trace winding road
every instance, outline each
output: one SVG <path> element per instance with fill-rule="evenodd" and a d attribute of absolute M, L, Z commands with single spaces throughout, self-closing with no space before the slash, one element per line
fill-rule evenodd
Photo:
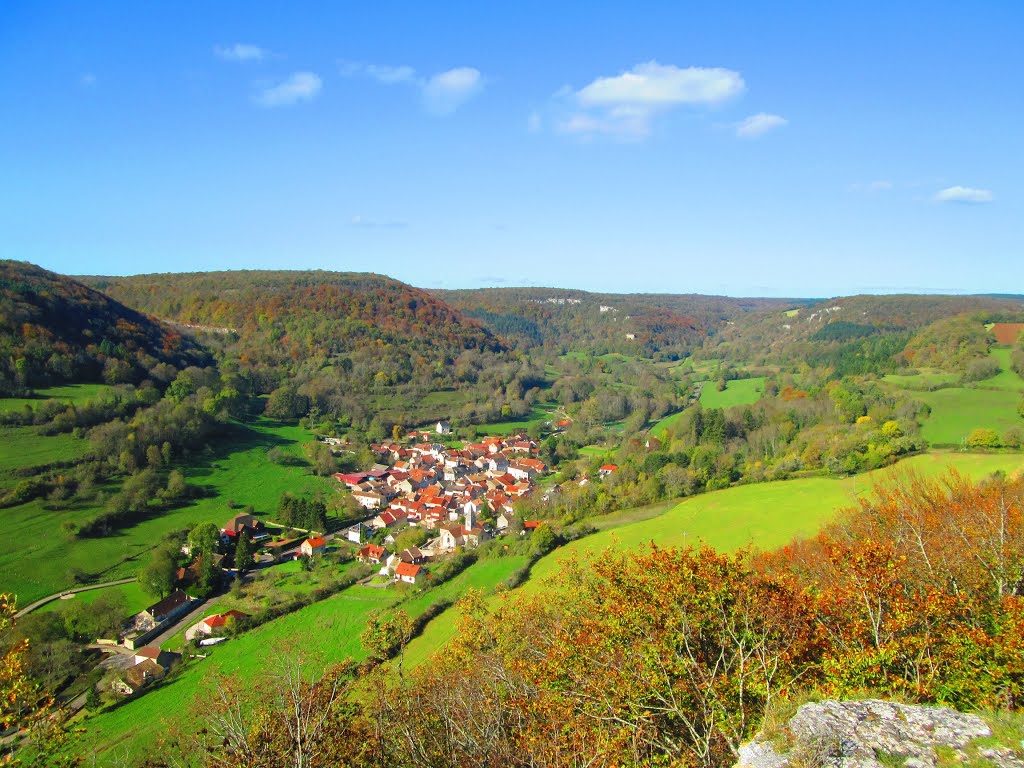
<path fill-rule="evenodd" d="M 21 617 L 53 601 L 68 595 L 130 583 L 137 580 L 133 577 L 88 585 L 80 587 L 64 590 L 39 599 L 29 604 L 15 613 L 16 619 Z"/>

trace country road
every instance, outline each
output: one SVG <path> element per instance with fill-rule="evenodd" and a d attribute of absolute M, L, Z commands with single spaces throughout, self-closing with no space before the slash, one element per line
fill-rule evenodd
<path fill-rule="evenodd" d="M 130 583 L 137 580 L 133 577 L 126 578 L 105 582 L 64 590 L 37 600 L 31 603 L 18 611 L 15 615 L 16 619 L 66 595 L 73 594 Z"/>

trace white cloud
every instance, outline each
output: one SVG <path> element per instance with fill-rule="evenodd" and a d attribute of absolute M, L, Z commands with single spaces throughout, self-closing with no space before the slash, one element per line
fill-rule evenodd
<path fill-rule="evenodd" d="M 736 127 L 736 135 L 742 138 L 754 138 L 762 135 L 770 131 L 784 126 L 788 124 L 788 120 L 778 115 L 771 114 L 762 112 L 748 117 L 741 121 Z"/>
<path fill-rule="evenodd" d="M 267 56 L 267 51 L 259 46 L 248 44 L 237 43 L 227 46 L 214 46 L 214 54 L 218 57 L 227 61 L 234 61 L 238 62 L 260 60 Z"/>
<path fill-rule="evenodd" d="M 893 188 L 893 182 L 889 180 L 875 180 L 867 184 L 867 189 L 871 191 L 886 191 Z"/>
<path fill-rule="evenodd" d="M 310 101 L 318 94 L 322 86 L 322 82 L 319 76 L 311 72 L 296 72 L 280 83 L 265 88 L 258 93 L 255 98 L 256 103 L 265 107 L 274 107 L 291 105 L 303 101 Z"/>
<path fill-rule="evenodd" d="M 84 87 L 89 88 L 94 87 L 97 82 L 96 76 L 90 71 L 79 76 L 79 84 Z"/>
<path fill-rule="evenodd" d="M 429 77 L 420 76 L 413 67 L 372 64 L 360 62 L 340 62 L 340 72 L 344 77 L 366 76 L 386 85 L 407 84 L 414 86 L 418 89 L 424 105 L 428 111 L 440 115 L 450 114 L 482 89 L 485 82 L 479 70 L 471 67 L 460 67 L 438 73 Z"/>
<path fill-rule="evenodd" d="M 411 67 L 407 66 L 366 65 L 365 70 L 367 74 L 383 84 L 391 84 L 409 82 L 414 82 L 416 78 L 415 70 Z"/>
<path fill-rule="evenodd" d="M 537 133 L 541 131 L 543 126 L 542 118 L 539 112 L 535 111 L 527 117 L 527 130 L 531 133 Z"/>
<path fill-rule="evenodd" d="M 392 229 L 404 229 L 408 227 L 408 222 L 398 219 L 386 219 L 380 220 L 364 216 L 360 214 L 356 214 L 351 217 L 350 222 L 351 226 L 358 228 L 375 229 L 373 228 Z"/>
<path fill-rule="evenodd" d="M 673 106 L 683 104 L 717 104 L 736 96 L 744 90 L 745 84 L 739 73 L 728 69 L 695 67 L 681 68 L 651 61 L 634 66 L 631 70 L 615 76 L 598 78 L 577 92 L 577 97 L 582 106 L 612 106 L 625 104 Z"/>
<path fill-rule="evenodd" d="M 958 203 L 979 204 L 991 202 L 994 198 L 993 194 L 991 190 L 967 187 L 957 185 L 943 189 L 936 193 L 934 200 L 938 202 L 949 202 Z"/>
<path fill-rule="evenodd" d="M 650 61 L 614 76 L 599 77 L 579 90 L 564 89 L 555 96 L 570 105 L 569 114 L 556 122 L 556 129 L 564 133 L 588 135 L 605 134 L 628 139 L 642 139 L 650 133 L 652 120 L 659 114 L 680 106 L 716 106 L 737 96 L 745 90 L 745 83 L 738 72 L 729 69 L 696 67 L 682 68 Z"/>
<path fill-rule="evenodd" d="M 477 69 L 470 67 L 459 67 L 433 75 L 422 85 L 422 96 L 424 104 L 430 112 L 441 115 L 450 114 L 477 93 L 483 87 L 483 78 Z"/>

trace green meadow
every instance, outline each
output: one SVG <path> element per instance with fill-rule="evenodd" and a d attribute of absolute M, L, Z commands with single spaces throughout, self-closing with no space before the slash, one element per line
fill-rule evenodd
<path fill-rule="evenodd" d="M 89 444 L 84 440 L 68 434 L 49 436 L 41 436 L 34 427 L 0 427 L 0 487 L 11 484 L 15 480 L 11 471 L 38 466 L 60 461 L 73 461 L 85 455 Z"/>
<path fill-rule="evenodd" d="M 1024 427 L 1024 420 L 1017 414 L 1017 407 L 1024 392 L 1024 380 L 1011 368 L 1011 349 L 994 348 L 989 353 L 1000 367 L 999 373 L 991 378 L 964 386 L 950 386 L 925 392 L 926 387 L 960 378 L 953 374 L 930 371 L 913 376 L 901 376 L 891 375 L 884 377 L 884 382 L 913 391 L 913 396 L 930 407 L 931 413 L 922 423 L 922 435 L 931 445 L 950 446 L 959 445 L 974 428 L 992 428 L 1001 435 L 1013 427 Z"/>
<path fill-rule="evenodd" d="M 239 427 L 229 450 L 197 455 L 183 469 L 190 483 L 203 487 L 207 495 L 185 507 L 166 511 L 105 537 L 76 539 L 61 532 L 62 521 L 84 522 L 99 510 L 92 506 L 52 509 L 41 499 L 0 511 L 7 533 L 0 544 L 0 590 L 15 592 L 21 604 L 75 585 L 74 576 L 77 571 L 99 580 L 111 580 L 135 575 L 145 557 L 164 535 L 207 521 L 219 524 L 235 513 L 227 504 L 252 505 L 260 516 L 272 515 L 283 492 L 337 492 L 337 484 L 332 480 L 311 475 L 305 467 L 276 465 L 265 458 L 268 448 L 275 447 L 300 456 L 302 443 L 313 438 L 303 428 L 262 421 Z M 18 460 L 7 453 L 8 439 L 13 434 L 24 455 L 32 454 L 31 465 L 60 453 L 66 459 L 72 445 L 79 456 L 85 451 L 85 443 L 65 435 L 50 437 L 22 433 L 21 428 L 1 430 L 8 463 Z"/>
<path fill-rule="evenodd" d="M 921 431 L 923 437 L 933 445 L 959 445 L 974 428 L 992 428 L 1000 434 L 1013 427 L 1024 427 L 1024 420 L 1017 414 L 1016 409 L 1022 394 L 1011 390 L 957 387 L 925 392 L 916 392 L 913 396 L 929 405 L 932 413 L 923 421 Z"/>
<path fill-rule="evenodd" d="M 102 588 L 94 589 L 70 595 L 65 599 L 54 600 L 37 610 L 45 612 L 60 610 L 75 604 L 89 604 L 103 596 L 118 594 L 124 598 L 128 615 L 135 614 L 154 603 L 154 598 L 146 594 L 137 582 L 131 582 Z"/>
<path fill-rule="evenodd" d="M 34 390 L 34 397 L 26 398 L 0 398 L 0 412 L 8 412 L 21 409 L 26 405 L 35 407 L 47 400 L 57 400 L 69 404 L 83 402 L 94 398 L 111 388 L 108 384 L 71 384 Z"/>
<path fill-rule="evenodd" d="M 725 389 L 719 392 L 715 381 L 706 381 L 703 386 L 700 401 L 703 408 L 727 408 L 740 405 L 749 405 L 758 401 L 763 394 L 765 385 L 765 377 L 755 377 L 746 379 L 736 379 L 728 381 Z"/>
<path fill-rule="evenodd" d="M 888 374 L 883 377 L 883 381 L 902 388 L 912 390 L 928 390 L 934 387 L 954 385 L 959 382 L 960 378 L 958 374 L 946 372 L 934 369 L 923 369 L 915 374 Z"/>

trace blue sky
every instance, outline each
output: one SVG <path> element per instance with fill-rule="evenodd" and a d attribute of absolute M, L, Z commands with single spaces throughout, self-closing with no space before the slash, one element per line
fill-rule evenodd
<path fill-rule="evenodd" d="M 53 3 L 7 1 L 0 13 L 0 257 L 30 260 L 60 272 L 82 274 L 251 268 L 316 268 L 381 272 L 423 287 L 543 285 L 601 290 L 828 296 L 869 291 L 1024 292 L 1024 148 L 1024 6 L 1017 2 L 599 3 Z"/>

